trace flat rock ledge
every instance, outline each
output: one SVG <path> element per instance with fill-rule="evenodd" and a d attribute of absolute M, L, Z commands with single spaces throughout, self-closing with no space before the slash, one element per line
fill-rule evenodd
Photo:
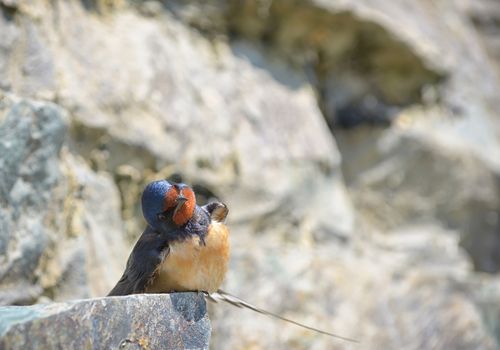
<path fill-rule="evenodd" d="M 208 349 L 211 331 L 211 326 L 203 293 L 173 293 L 171 294 L 149 294 L 81 300 L 63 303 L 42 304 L 29 306 L 12 306 L 0 307 L 0 349 L 152 349 Z"/>

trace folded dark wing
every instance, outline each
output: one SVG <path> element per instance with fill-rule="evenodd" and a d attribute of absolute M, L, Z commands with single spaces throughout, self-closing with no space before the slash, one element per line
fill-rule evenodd
<path fill-rule="evenodd" d="M 107 296 L 114 296 L 144 293 L 148 285 L 154 277 L 158 267 L 169 251 L 167 235 L 160 234 L 148 226 L 137 242 L 132 251 L 127 262 L 126 268 L 124 273 L 116 285 Z"/>
<path fill-rule="evenodd" d="M 212 220 L 219 222 L 224 222 L 228 214 L 228 209 L 226 205 L 220 202 L 214 202 L 207 204 L 202 207 L 206 212 L 208 212 Z"/>

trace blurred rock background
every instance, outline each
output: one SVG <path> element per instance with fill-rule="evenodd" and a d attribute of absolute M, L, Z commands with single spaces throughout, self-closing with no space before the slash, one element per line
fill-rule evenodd
<path fill-rule="evenodd" d="M 494 0 L 359 0 L 250 1 L 0 0 L 0 303 L 20 305 L 106 295 L 121 273 L 131 247 L 144 227 L 138 202 L 143 185 L 153 179 L 166 178 L 193 184 L 201 203 L 215 197 L 229 204 L 233 248 L 231 268 L 223 289 L 283 315 L 361 340 L 360 346 L 335 340 L 225 305 L 212 306 L 212 349 L 496 349 L 500 344 L 500 24 L 500 4 Z"/>

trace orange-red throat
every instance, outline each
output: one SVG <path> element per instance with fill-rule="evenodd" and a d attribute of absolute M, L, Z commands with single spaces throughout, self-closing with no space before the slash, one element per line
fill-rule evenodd
<path fill-rule="evenodd" d="M 164 204 L 164 210 L 166 211 L 174 208 L 174 212 L 172 218 L 173 221 L 176 225 L 181 226 L 187 223 L 192 216 L 193 216 L 196 204 L 196 198 L 193 190 L 189 186 L 182 184 L 175 184 L 169 189 L 165 195 Z"/>

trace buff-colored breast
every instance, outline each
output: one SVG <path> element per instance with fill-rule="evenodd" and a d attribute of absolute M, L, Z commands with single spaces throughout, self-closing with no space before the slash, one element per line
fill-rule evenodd
<path fill-rule="evenodd" d="M 199 237 L 195 236 L 185 241 L 171 244 L 169 253 L 165 258 L 159 268 L 158 273 L 155 279 L 148 288 L 146 292 L 153 293 L 157 293 L 179 291 L 200 291 L 215 292 L 220 286 L 227 272 L 230 250 L 228 229 L 224 224 L 217 222 L 212 222 L 205 239 L 206 245 L 199 244 Z"/>

